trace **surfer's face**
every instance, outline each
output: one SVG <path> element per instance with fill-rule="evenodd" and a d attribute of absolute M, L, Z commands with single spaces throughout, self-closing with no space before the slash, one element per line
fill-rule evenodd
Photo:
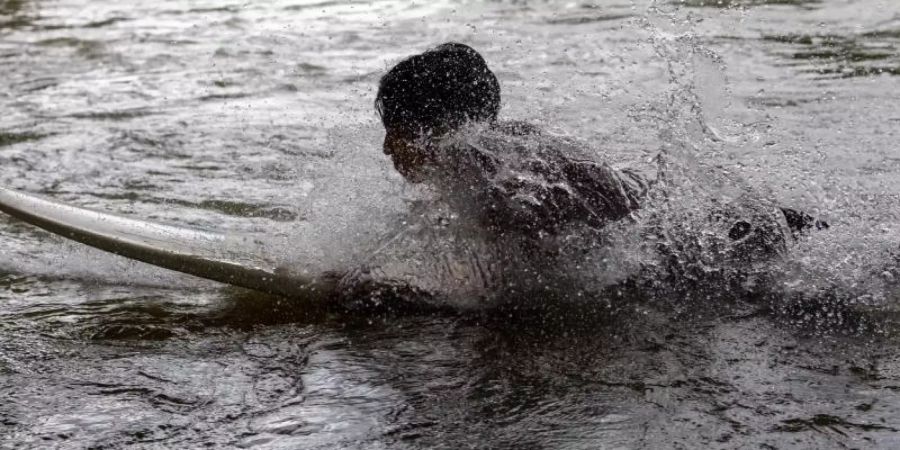
<path fill-rule="evenodd" d="M 423 140 L 388 129 L 386 133 L 383 150 L 386 155 L 390 156 L 396 170 L 408 181 L 414 183 L 418 183 L 424 180 L 426 171 L 429 166 L 429 161 Z"/>

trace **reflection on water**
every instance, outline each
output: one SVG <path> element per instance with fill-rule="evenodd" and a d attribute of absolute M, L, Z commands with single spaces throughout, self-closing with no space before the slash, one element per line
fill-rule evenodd
<path fill-rule="evenodd" d="M 788 45 L 783 55 L 796 61 L 787 64 L 797 66 L 801 71 L 817 74 L 823 77 L 836 77 L 843 78 L 885 75 L 900 75 L 900 34 L 896 31 L 873 31 L 854 36 L 830 35 L 811 35 L 797 34 L 777 36 L 764 36 L 763 39 Z"/>
<path fill-rule="evenodd" d="M 43 137 L 39 134 L 26 132 L 20 133 L 0 133 L 0 147 L 39 139 Z"/>
<path fill-rule="evenodd" d="M 29 19 L 25 11 L 27 2 L 24 0 L 4 0 L 0 2 L 0 34 L 6 29 L 14 29 L 20 27 L 27 26 L 29 23 Z"/>
<path fill-rule="evenodd" d="M 813 8 L 817 5 L 822 3 L 824 0 L 674 0 L 677 4 L 688 7 L 706 7 L 729 8 L 736 8 L 760 6 L 773 5 L 780 5 L 795 6 L 805 8 Z"/>
<path fill-rule="evenodd" d="M 0 222 L 0 447 L 115 447 L 406 448 L 773 448 L 898 447 L 900 422 L 896 249 L 900 247 L 900 191 L 898 82 L 897 5 L 876 0 L 612 1 L 564 4 L 541 2 L 329 2 L 290 0 L 243 4 L 214 1 L 131 4 L 63 0 L 52 2 L 0 1 L 0 185 L 48 194 L 75 203 L 172 223 L 229 230 L 237 240 L 249 234 L 281 252 L 273 257 L 310 271 L 390 259 L 379 270 L 440 286 L 441 276 L 472 273 L 455 234 L 417 245 L 408 232 L 379 254 L 372 251 L 389 233 L 424 220 L 417 211 L 432 198 L 402 183 L 378 148 L 382 137 L 372 106 L 375 82 L 392 62 L 440 41 L 459 40 L 480 48 L 502 81 L 505 117 L 529 120 L 583 139 L 603 158 L 655 175 L 661 151 L 670 159 L 673 187 L 633 225 L 609 231 L 608 246 L 556 270 L 570 277 L 549 291 L 531 290 L 487 308 L 475 296 L 450 308 L 360 301 L 334 305 L 265 296 L 191 279 L 80 248 L 2 216 Z M 826 218 L 833 227 L 800 241 L 781 259 L 738 270 L 746 275 L 736 287 L 721 283 L 724 269 L 692 257 L 689 280 L 628 277 L 659 262 L 640 251 L 648 245 L 634 227 L 660 216 L 671 230 L 693 231 L 699 257 L 709 243 L 690 219 L 749 190 Z"/>

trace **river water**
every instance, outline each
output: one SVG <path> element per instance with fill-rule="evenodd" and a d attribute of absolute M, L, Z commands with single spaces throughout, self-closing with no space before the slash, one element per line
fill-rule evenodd
<path fill-rule="evenodd" d="M 526 120 L 583 141 L 612 164 L 652 173 L 662 152 L 676 169 L 668 206 L 655 211 L 672 225 L 712 200 L 751 192 L 828 219 L 831 228 L 807 237 L 760 268 L 768 281 L 734 288 L 702 279 L 690 290 L 640 286 L 626 294 L 588 294 L 575 303 L 549 292 L 520 299 L 528 308 L 495 308 L 461 296 L 436 311 L 322 308 L 197 280 L 77 246 L 4 216 L 0 218 L 0 435 L 2 448 L 239 447 L 282 448 L 894 448 L 900 446 L 900 354 L 896 252 L 900 243 L 900 4 L 893 0 L 722 0 L 554 2 L 527 1 L 343 2 L 285 0 L 251 3 L 222 1 L 90 2 L 83 0 L 0 0 L 0 184 L 77 204 L 169 223 L 227 230 L 236 237 L 253 236 L 270 256 L 307 271 L 353 267 L 411 216 L 427 193 L 403 183 L 379 148 L 382 135 L 372 102 L 378 79 L 396 60 L 448 40 L 468 43 L 482 52 L 502 83 L 505 117 Z M 645 259 L 625 228 L 596 265 L 583 264 L 575 284 L 606 286 Z M 424 258 L 432 246 L 405 244 Z"/>

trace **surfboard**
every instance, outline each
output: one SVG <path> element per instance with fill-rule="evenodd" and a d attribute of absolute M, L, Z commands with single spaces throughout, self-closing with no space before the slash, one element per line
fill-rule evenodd
<path fill-rule="evenodd" d="M 57 235 L 118 255 L 160 267 L 227 284 L 278 295 L 294 297 L 326 294 L 336 288 L 334 277 L 312 277 L 280 270 L 272 263 L 259 256 L 247 254 L 237 249 L 227 234 L 221 232 L 163 224 L 70 205 L 36 195 L 0 187 L 0 211 Z"/>

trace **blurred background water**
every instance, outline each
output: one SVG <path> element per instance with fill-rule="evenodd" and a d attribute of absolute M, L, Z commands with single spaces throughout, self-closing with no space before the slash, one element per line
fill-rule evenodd
<path fill-rule="evenodd" d="M 589 298 L 576 306 L 538 295 L 528 300 L 543 308 L 517 314 L 474 306 L 430 313 L 337 312 L 214 285 L 77 246 L 0 216 L 0 447 L 94 447 L 418 448 L 896 448 L 900 443 L 900 348 L 895 317 L 900 294 L 892 267 L 900 238 L 900 5 L 892 0 L 790 0 L 323 2 L 298 0 L 240 3 L 224 1 L 92 2 L 81 0 L 0 0 L 0 184 L 87 206 L 172 223 L 228 230 L 236 236 L 255 236 L 282 263 L 312 271 L 357 265 L 382 237 L 394 232 L 424 194 L 403 183 L 379 148 L 382 135 L 372 103 L 378 78 L 397 60 L 447 40 L 465 42 L 482 52 L 502 83 L 505 117 L 525 120 L 582 140 L 612 164 L 652 173 L 662 151 L 678 169 L 669 221 L 701 209 L 706 202 L 752 191 L 825 218 L 833 226 L 797 244 L 787 256 L 769 263 L 765 302 L 744 298 L 721 285 L 686 293 Z M 626 269 L 633 243 L 623 242 L 586 277 L 603 281 Z"/>

